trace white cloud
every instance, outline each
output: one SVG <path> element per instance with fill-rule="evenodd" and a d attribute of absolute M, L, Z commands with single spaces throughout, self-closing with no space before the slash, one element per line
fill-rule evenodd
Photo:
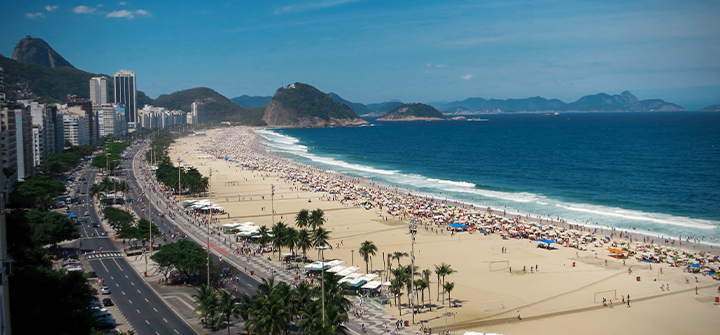
<path fill-rule="evenodd" d="M 40 17 L 44 17 L 43 13 L 39 13 L 40 12 L 36 13 L 28 13 L 24 14 L 27 15 L 25 16 L 32 19 Z"/>
<path fill-rule="evenodd" d="M 469 74 L 467 74 L 461 77 L 461 78 L 465 80 L 469 80 L 469 79 L 473 78 L 473 75 Z"/>
<path fill-rule="evenodd" d="M 58 8 L 58 6 L 56 5 L 52 6 L 48 5 L 44 7 L 48 12 L 51 12 Z"/>
<path fill-rule="evenodd" d="M 114 11 L 107 14 L 106 18 L 126 18 L 130 19 L 134 18 L 134 16 L 132 12 L 125 10 L 121 10 L 117 11 Z"/>
<path fill-rule="evenodd" d="M 277 9 L 275 13 L 292 12 L 298 12 L 307 10 L 328 8 L 359 1 L 363 0 L 319 0 L 301 4 L 284 6 Z"/>
<path fill-rule="evenodd" d="M 136 9 L 135 14 L 147 16 L 152 16 L 152 14 L 148 11 L 147 11 L 140 9 L 141 10 L 137 10 Z"/>
<path fill-rule="evenodd" d="M 119 4 L 123 6 L 127 4 L 126 2 L 120 2 Z"/>
<path fill-rule="evenodd" d="M 437 64 L 436 67 L 439 68 L 446 68 L 449 66 L 445 64 Z"/>
<path fill-rule="evenodd" d="M 95 12 L 96 8 L 90 8 L 86 6 L 78 6 L 73 9 L 74 14 L 75 13 L 80 14 L 89 14 Z"/>

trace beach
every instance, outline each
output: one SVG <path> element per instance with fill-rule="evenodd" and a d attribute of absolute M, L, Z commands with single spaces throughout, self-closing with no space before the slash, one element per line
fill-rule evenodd
<path fill-rule="evenodd" d="M 563 245 L 550 250 L 538 247 L 539 242 L 518 236 L 538 235 L 533 239 L 552 233 L 560 236 L 574 236 L 567 241 L 581 240 L 590 231 L 546 222 L 530 223 L 538 220 L 527 217 L 503 217 L 500 212 L 488 213 L 486 208 L 469 208 L 417 196 L 389 186 L 329 173 L 321 169 L 297 164 L 284 158 L 272 157 L 264 152 L 262 139 L 249 128 L 225 128 L 208 131 L 206 136 L 195 136 L 178 139 L 168 152 L 173 162 L 178 158 L 207 177 L 211 168 L 210 200 L 223 208 L 227 215 L 218 217 L 218 225 L 231 222 L 252 222 L 270 228 L 274 219 L 294 226 L 295 215 L 302 209 L 324 209 L 326 221 L 324 227 L 331 232 L 331 249 L 325 251 L 325 259 L 340 259 L 365 271 L 365 264 L 357 250 L 363 241 L 372 241 L 379 249 L 369 265 L 371 272 L 378 271 L 384 281 L 387 255 L 397 251 L 410 253 L 412 240 L 407 228 L 412 219 L 419 224 L 415 242 L 415 264 L 420 270 L 431 269 L 442 263 L 448 264 L 457 272 L 445 277 L 445 281 L 456 283 L 451 295 L 453 307 L 448 305 L 447 295 L 438 302 L 438 278 L 432 273 L 429 292 L 419 293 L 425 304 L 432 303 L 432 312 L 425 306 L 415 317 L 415 322 L 429 325 L 435 334 L 445 328 L 447 311 L 458 315 L 447 317 L 450 330 L 455 322 L 456 330 L 512 334 L 552 334 L 582 331 L 592 334 L 612 332 L 671 333 L 680 331 L 687 332 L 711 333 L 718 324 L 714 319 L 719 307 L 714 304 L 720 282 L 709 277 L 683 272 L 684 267 L 671 267 L 666 263 L 649 263 L 611 257 L 612 242 L 629 242 L 626 246 L 633 249 L 640 243 L 609 230 L 591 232 L 595 240 L 578 246 L 583 250 Z M 406 297 L 402 295 L 402 316 L 395 304 L 386 306 L 390 317 L 411 320 Z M 478 228 L 471 232 L 452 233 L 445 228 L 452 222 L 459 222 Z M 391 260 L 392 267 L 410 264 L 410 257 Z M 612 301 L 614 307 L 603 307 L 602 298 Z M 629 294 L 632 306 L 621 303 Z M 318 259 L 313 249 L 307 257 Z M 608 234 L 608 243 L 600 242 Z M 271 198 L 272 184 L 276 191 Z M 518 235 L 509 234 L 516 229 Z"/>

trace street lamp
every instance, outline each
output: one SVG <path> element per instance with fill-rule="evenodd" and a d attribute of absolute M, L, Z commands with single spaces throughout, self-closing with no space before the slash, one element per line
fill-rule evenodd
<path fill-rule="evenodd" d="M 321 280 L 322 302 L 322 322 L 324 328 L 325 322 L 325 300 L 324 295 L 325 297 L 324 286 L 324 274 L 325 270 L 324 261 L 324 250 L 331 248 L 330 246 L 316 246 L 315 248 L 319 250 L 319 256 L 321 259 Z"/>
<path fill-rule="evenodd" d="M 414 320 L 415 312 L 415 300 L 416 294 L 414 286 L 414 248 L 415 238 L 417 231 L 417 226 L 414 222 L 409 225 L 409 232 L 411 236 L 411 255 L 410 253 L 411 261 L 411 296 L 412 318 L 412 323 L 415 324 Z"/>

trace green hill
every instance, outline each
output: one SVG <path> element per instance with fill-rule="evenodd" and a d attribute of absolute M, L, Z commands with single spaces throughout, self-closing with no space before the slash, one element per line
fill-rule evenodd
<path fill-rule="evenodd" d="M 33 64 L 23 64 L 0 55 L 0 64 L 3 68 L 5 85 L 3 92 L 9 97 L 17 97 L 18 90 L 22 91 L 27 90 L 33 92 L 40 102 L 47 103 L 66 102 L 68 94 L 85 98 L 89 98 L 89 81 L 92 77 L 107 76 L 108 91 L 107 96 L 110 103 L 114 98 L 112 76 L 87 72 L 71 67 L 61 67 L 51 68 Z M 145 104 L 152 104 L 153 100 L 141 91 L 137 91 L 137 104 L 140 109 Z"/>
<path fill-rule="evenodd" d="M 171 109 L 187 111 L 191 110 L 191 104 L 196 101 L 201 101 L 205 103 L 205 116 L 207 122 L 235 121 L 246 125 L 257 126 L 265 125 L 262 119 L 264 111 L 263 107 L 250 109 L 241 107 L 217 92 L 209 88 L 203 87 L 199 87 L 180 91 L 159 97 L 154 101 L 154 105 Z"/>
<path fill-rule="evenodd" d="M 271 101 L 266 107 L 263 119 L 269 126 L 292 127 L 318 127 L 367 125 L 367 121 L 362 120 L 357 113 L 348 106 L 333 100 L 330 96 L 307 84 L 301 83 L 296 83 L 277 90 Z"/>
<path fill-rule="evenodd" d="M 413 103 L 409 104 L 404 104 L 395 108 L 385 115 L 377 120 L 393 121 L 406 120 L 444 120 L 445 116 L 433 106 L 419 103 Z"/>

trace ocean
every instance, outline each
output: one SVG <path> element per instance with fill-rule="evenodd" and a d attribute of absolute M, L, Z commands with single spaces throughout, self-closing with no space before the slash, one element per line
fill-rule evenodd
<path fill-rule="evenodd" d="M 444 121 L 388 122 L 367 119 L 373 126 L 349 128 L 297 129 L 261 129 L 256 132 L 267 139 L 267 148 L 271 153 L 331 171 L 413 190 L 415 194 L 463 202 L 482 208 L 490 207 L 524 215 L 562 218 L 569 223 L 612 227 L 652 236 L 691 236 L 711 245 L 720 246 L 720 119 L 720 113 L 688 112 L 652 113 L 563 113 L 557 116 L 550 114 L 495 114 L 466 116 L 488 121 Z"/>

